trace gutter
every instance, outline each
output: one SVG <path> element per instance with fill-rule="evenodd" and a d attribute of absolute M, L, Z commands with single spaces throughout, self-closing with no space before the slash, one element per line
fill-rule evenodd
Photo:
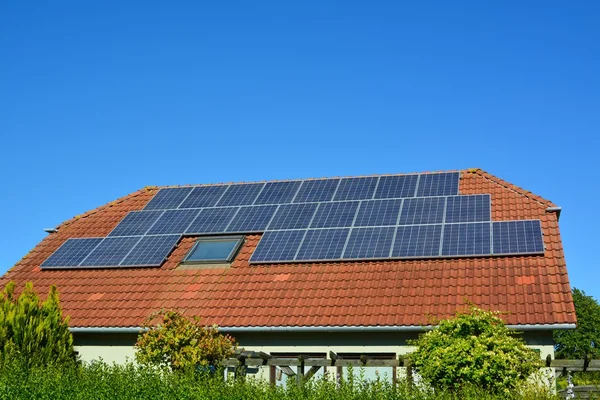
<path fill-rule="evenodd" d="M 431 330 L 435 327 L 431 325 L 423 326 L 416 326 L 411 326 L 276 326 L 226 327 L 219 327 L 219 331 L 224 333 L 281 332 L 383 332 L 422 332 Z M 121 334 L 132 333 L 139 333 L 145 328 L 139 327 L 73 327 L 68 329 L 73 333 Z M 525 325 L 507 325 L 508 328 L 523 332 L 534 331 L 546 331 L 576 329 L 576 324 L 529 324 Z"/>

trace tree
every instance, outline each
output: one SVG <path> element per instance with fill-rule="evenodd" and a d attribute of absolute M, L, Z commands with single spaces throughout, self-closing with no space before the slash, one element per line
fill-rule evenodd
<path fill-rule="evenodd" d="M 47 365 L 53 363 L 64 364 L 73 362 L 77 359 L 73 347 L 73 339 L 68 327 L 68 318 L 63 318 L 56 286 L 51 286 L 46 300 L 42 303 L 34 290 L 31 282 L 27 283 L 24 289 L 16 299 L 14 294 L 15 286 L 14 282 L 9 282 L 0 295 L 0 362 L 7 362 L 17 360 L 30 367 L 35 366 Z"/>
<path fill-rule="evenodd" d="M 200 317 L 187 318 L 177 311 L 161 310 L 149 316 L 144 323 L 145 330 L 138 338 L 136 345 L 136 360 L 142 364 L 161 366 L 167 366 L 174 370 L 178 370 L 203 366 L 216 365 L 220 361 L 232 355 L 236 346 L 235 339 L 227 335 L 219 334 L 217 326 L 202 326 Z M 160 320 L 158 324 L 153 324 L 156 319 Z"/>
<path fill-rule="evenodd" d="M 554 331 L 554 337 L 556 354 L 556 358 L 576 359 L 593 358 L 600 358 L 600 304 L 591 296 L 586 295 L 584 291 L 574 288 L 572 291 L 577 320 L 577 327 L 573 330 Z"/>
<path fill-rule="evenodd" d="M 454 391 L 472 385 L 490 392 L 507 394 L 543 365 L 538 353 L 527 347 L 521 338 L 515 336 L 515 332 L 508 329 L 497 312 L 485 311 L 471 305 L 468 312 L 457 312 L 455 317 L 440 322 L 437 328 L 424 334 L 410 343 L 418 348 L 409 356 L 421 377 L 434 388 Z"/>

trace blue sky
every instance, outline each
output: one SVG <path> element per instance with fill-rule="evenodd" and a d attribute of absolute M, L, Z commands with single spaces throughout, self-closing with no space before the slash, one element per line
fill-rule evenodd
<path fill-rule="evenodd" d="M 0 4 L 0 191 L 0 274 L 12 266 L 45 236 L 44 229 L 148 185 L 182 184 L 427 171 L 478 167 L 549 199 L 563 208 L 560 225 L 571 283 L 600 300 L 600 264 L 598 260 L 600 213 L 593 204 L 600 196 L 598 152 L 600 147 L 600 31 L 598 2 L 522 1 L 322 2 L 134 2 L 19 2 Z"/>

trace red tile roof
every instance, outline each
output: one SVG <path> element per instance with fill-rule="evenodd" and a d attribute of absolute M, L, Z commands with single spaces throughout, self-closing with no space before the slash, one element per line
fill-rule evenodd
<path fill-rule="evenodd" d="M 0 279 L 0 286 L 13 279 L 20 286 L 31 280 L 43 297 L 52 283 L 58 287 L 63 308 L 73 327 L 138 327 L 151 312 L 163 308 L 183 309 L 187 314 L 203 316 L 205 322 L 223 327 L 302 326 L 406 326 L 429 325 L 431 317 L 442 318 L 453 314 L 457 308 L 463 308 L 466 300 L 481 307 L 506 312 L 504 319 L 510 325 L 555 324 L 571 324 L 576 322 L 556 213 L 545 210 L 553 203 L 480 170 L 461 171 L 460 194 L 492 194 L 492 221 L 541 219 L 546 250 L 544 255 L 415 260 L 336 262 L 250 265 L 248 261 L 261 236 L 250 235 L 230 268 L 208 269 L 185 269 L 177 267 L 194 242 L 193 238 L 184 238 L 161 268 L 41 270 L 39 265 L 68 238 L 106 236 L 129 211 L 142 209 L 159 188 L 143 189 L 63 223 L 56 233 L 50 234 Z"/>

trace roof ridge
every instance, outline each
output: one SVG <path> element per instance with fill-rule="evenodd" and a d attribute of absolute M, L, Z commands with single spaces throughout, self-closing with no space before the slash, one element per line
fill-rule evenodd
<path fill-rule="evenodd" d="M 470 173 L 475 173 L 492 182 L 525 197 L 526 197 L 548 207 L 557 207 L 553 202 L 513 184 L 506 181 L 496 176 L 485 171 L 480 168 L 472 168 L 467 170 L 463 172 Z"/>

